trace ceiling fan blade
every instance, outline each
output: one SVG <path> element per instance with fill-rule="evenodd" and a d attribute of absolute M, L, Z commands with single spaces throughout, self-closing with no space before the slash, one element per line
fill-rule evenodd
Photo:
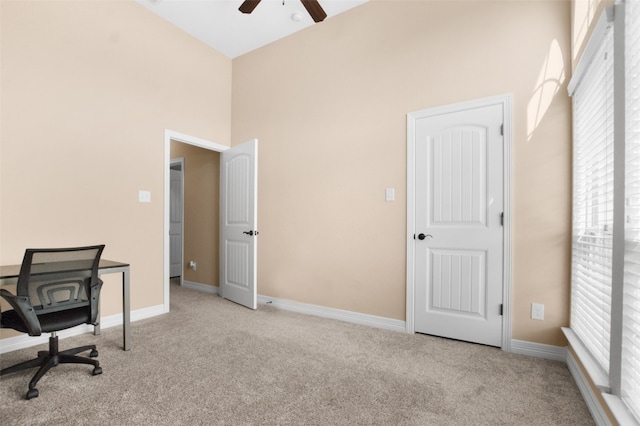
<path fill-rule="evenodd" d="M 320 5 L 317 0 L 300 0 L 308 12 L 316 23 L 323 21 L 327 17 L 326 13 Z"/>
<path fill-rule="evenodd" d="M 238 9 L 243 13 L 250 14 L 256 7 L 260 2 L 262 0 L 245 0 Z"/>

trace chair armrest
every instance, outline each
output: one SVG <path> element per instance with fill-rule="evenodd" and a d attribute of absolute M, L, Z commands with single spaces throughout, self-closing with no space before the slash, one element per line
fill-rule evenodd
<path fill-rule="evenodd" d="M 100 292 L 103 282 L 100 278 L 98 278 L 90 284 L 90 298 L 91 320 L 91 324 L 96 325 L 98 324 L 97 321 L 99 309 L 99 298 Z"/>
<path fill-rule="evenodd" d="M 4 289 L 0 289 L 0 296 L 6 300 L 11 306 L 22 320 L 29 331 L 29 335 L 34 336 L 40 336 L 42 333 L 40 323 L 33 307 L 30 302 L 30 298 L 27 296 L 16 296 Z"/>

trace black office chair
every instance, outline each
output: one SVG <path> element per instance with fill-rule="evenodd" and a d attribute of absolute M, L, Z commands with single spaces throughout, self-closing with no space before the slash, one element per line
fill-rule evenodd
<path fill-rule="evenodd" d="M 0 289 L 0 296 L 7 300 L 13 309 L 0 313 L 0 327 L 13 329 L 34 336 L 40 336 L 42 332 L 52 333 L 49 340 L 49 351 L 38 351 L 38 357 L 1 370 L 0 376 L 30 368 L 39 367 L 29 384 L 29 389 L 26 395 L 27 400 L 36 397 L 39 393 L 35 386 L 48 370 L 60 363 L 81 363 L 94 365 L 93 375 L 101 374 L 102 370 L 97 360 L 77 355 L 82 352 L 91 350 L 90 357 L 96 358 L 98 354 L 95 344 L 62 351 L 58 351 L 58 337 L 56 332 L 82 324 L 97 324 L 99 297 L 102 281 L 98 277 L 98 266 L 104 245 L 81 247 L 45 249 L 26 249 L 17 284 L 17 296 L 4 289 Z"/>

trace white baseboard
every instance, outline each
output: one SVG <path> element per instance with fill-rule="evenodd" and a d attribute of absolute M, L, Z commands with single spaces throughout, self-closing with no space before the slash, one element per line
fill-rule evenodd
<path fill-rule="evenodd" d="M 268 304 L 286 310 L 333 319 L 395 331 L 406 333 L 406 325 L 405 321 L 376 316 L 303 303 L 260 295 L 258 295 L 258 303 L 263 304 Z M 561 347 L 519 340 L 511 340 L 511 352 L 530 356 L 564 362 L 566 358 L 567 351 L 565 347 Z"/>
<path fill-rule="evenodd" d="M 37 337 L 29 336 L 25 334 L 7 338 L 0 340 L 0 354 L 47 343 L 50 335 L 49 332 Z M 164 313 L 164 305 L 159 305 L 137 310 L 131 312 L 131 323 L 136 321 L 153 317 Z M 86 324 L 82 325 L 58 332 L 59 339 L 93 332 L 93 327 Z M 123 322 L 122 313 L 116 314 L 101 318 L 100 323 L 101 329 L 122 325 Z"/>
<path fill-rule="evenodd" d="M 263 304 L 267 304 L 281 309 L 310 315 L 339 320 L 352 323 L 370 326 L 393 331 L 406 332 L 406 326 L 405 321 L 355 312 L 315 305 L 303 303 L 260 295 L 258 295 L 258 303 Z"/>
<path fill-rule="evenodd" d="M 512 339 L 511 344 L 510 352 L 514 353 L 558 361 L 566 361 L 567 353 L 567 349 L 563 347 Z"/>
<path fill-rule="evenodd" d="M 595 422 L 599 426 L 609 426 L 612 424 L 593 390 L 589 384 L 587 379 L 581 369 L 571 352 L 567 350 L 566 362 L 570 372 Z"/>
<path fill-rule="evenodd" d="M 192 289 L 212 294 L 219 294 L 219 287 L 200 283 L 183 280 L 182 286 L 186 288 Z"/>
<path fill-rule="evenodd" d="M 328 318 L 395 331 L 406 332 L 405 321 L 376 316 L 315 305 L 297 302 L 285 299 L 280 299 L 261 295 L 257 295 L 257 303 L 265 305 L 270 305 L 285 310 Z M 218 286 L 214 286 L 188 281 L 183 281 L 183 287 L 214 294 L 220 294 Z"/>
<path fill-rule="evenodd" d="M 406 333 L 406 325 L 405 321 L 327 307 L 260 295 L 258 295 L 258 304 L 270 305 L 284 310 L 327 318 L 399 332 Z M 567 361 L 567 352 L 566 348 L 518 340 L 513 339 L 511 343 L 511 352 L 519 354 L 560 361 Z M 0 340 L 0 354 L 48 342 L 48 334 L 36 338 L 25 335 L 16 336 Z M 164 313 L 164 304 L 131 311 L 131 322 L 149 318 L 160 315 Z M 188 281 L 183 281 L 184 287 L 212 294 L 219 294 L 219 287 Z M 59 332 L 58 337 L 63 338 L 78 335 L 93 331 L 92 327 L 88 325 L 83 325 Z M 115 314 L 101 319 L 101 325 L 102 329 L 122 325 L 122 314 Z"/>
<path fill-rule="evenodd" d="M 406 333 L 406 321 L 399 320 L 332 308 L 261 295 L 257 295 L 257 303 L 265 305 L 270 305 L 282 309 L 304 314 L 339 320 L 394 331 Z M 567 348 L 513 339 L 511 343 L 511 352 L 536 357 L 559 361 L 566 361 Z M 184 281 L 182 286 L 215 294 L 219 294 L 219 287 Z"/>

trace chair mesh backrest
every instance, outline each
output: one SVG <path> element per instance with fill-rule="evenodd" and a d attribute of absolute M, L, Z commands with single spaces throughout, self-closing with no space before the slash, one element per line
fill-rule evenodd
<path fill-rule="evenodd" d="M 98 279 L 98 265 L 104 245 L 95 246 L 53 249 L 26 249 L 17 285 L 17 292 L 19 296 L 29 296 L 32 305 L 38 315 L 85 306 L 89 306 L 89 287 L 91 283 Z"/>

